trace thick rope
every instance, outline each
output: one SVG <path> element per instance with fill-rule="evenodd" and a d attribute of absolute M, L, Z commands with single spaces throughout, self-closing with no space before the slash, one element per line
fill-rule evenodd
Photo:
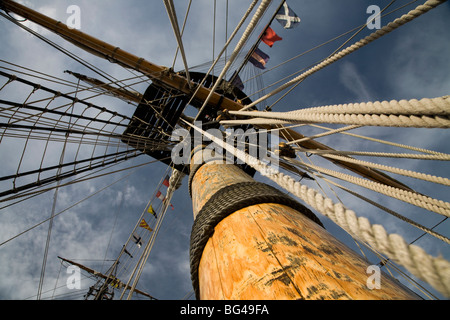
<path fill-rule="evenodd" d="M 341 203 L 335 203 L 330 199 L 325 197 L 315 190 L 304 185 L 297 181 L 293 178 L 278 171 L 273 168 L 268 166 L 257 159 L 215 137 L 199 128 L 188 124 L 196 130 L 200 132 L 215 143 L 233 154 L 238 158 L 251 166 L 262 174 L 278 184 L 286 190 L 297 196 L 319 212 L 328 217 L 355 238 L 368 244 L 376 250 L 387 256 L 394 261 L 402 265 L 415 276 L 427 282 L 437 290 L 446 296 L 450 296 L 450 263 L 442 257 L 433 257 L 429 255 L 420 247 L 413 245 L 408 245 L 400 235 L 394 234 L 387 234 L 384 228 L 380 225 L 371 225 L 368 219 L 363 217 L 357 217 L 354 211 L 346 208 Z"/>
<path fill-rule="evenodd" d="M 374 138 L 357 134 L 348 132 L 340 132 L 341 134 L 350 136 L 358 138 L 365 140 L 376 142 L 382 144 L 393 146 L 400 148 L 430 154 L 434 155 L 438 155 L 447 156 L 447 154 L 431 150 L 407 145 L 393 142 L 385 140 Z M 332 130 L 332 129 L 325 127 L 317 125 L 311 124 L 310 126 L 327 130 Z M 434 159 L 437 160 L 442 160 L 440 159 Z"/>
<path fill-rule="evenodd" d="M 230 111 L 230 114 L 236 115 L 249 116 L 257 119 L 250 120 L 252 124 L 259 123 L 267 124 L 267 121 L 255 117 L 281 120 L 285 120 L 289 122 L 337 123 L 355 125 L 406 127 L 439 128 L 450 128 L 450 97 L 446 96 L 431 99 L 426 98 L 419 100 L 414 99 L 410 100 L 391 101 L 345 104 L 303 109 L 288 112 L 234 111 Z M 248 123 L 247 121 L 231 120 L 229 121 L 222 121 L 224 125 Z"/>
<path fill-rule="evenodd" d="M 365 179 L 360 178 L 347 174 L 310 164 L 303 163 L 301 164 L 322 173 L 363 187 L 402 201 L 425 209 L 429 211 L 437 213 L 450 218 L 450 203 L 435 199 L 422 194 L 393 187 Z"/>
<path fill-rule="evenodd" d="M 259 125 L 275 123 L 276 124 L 299 123 L 318 123 L 341 124 L 351 125 L 370 126 L 399 127 L 430 128 L 450 128 L 450 119 L 447 117 L 437 117 L 433 118 L 426 116 L 419 117 L 413 116 L 406 117 L 404 116 L 382 115 L 352 114 L 343 115 L 339 114 L 306 114 L 300 116 L 295 120 L 288 120 L 260 118 L 256 118 L 248 120 L 225 120 L 220 123 L 224 125 L 239 125 L 246 124 Z"/>
<path fill-rule="evenodd" d="M 424 226 L 386 207 L 361 195 L 360 194 L 349 189 L 324 177 L 320 177 L 325 181 L 334 185 L 358 198 L 362 199 L 364 201 L 373 205 L 399 219 L 406 222 L 423 231 L 427 233 L 448 244 L 450 244 L 450 239 L 436 232 L 431 229 Z"/>
<path fill-rule="evenodd" d="M 284 113 L 280 112 L 262 112 L 258 111 L 252 112 L 230 111 L 230 114 L 255 117 L 247 120 L 227 120 L 221 121 L 221 124 L 226 126 L 248 124 L 256 125 L 269 124 L 304 123 L 320 123 L 341 124 L 363 126 L 378 126 L 401 127 L 432 128 L 450 128 L 450 117 L 447 115 L 436 115 L 432 116 L 426 115 L 404 115 L 382 114 L 368 114 L 362 113 L 354 114 L 306 112 L 297 112 L 299 113 L 288 112 Z M 450 100 L 447 105 L 450 107 Z"/>
<path fill-rule="evenodd" d="M 429 99 L 430 98 L 424 98 L 420 100 L 415 99 L 407 100 L 403 99 L 399 101 L 394 100 L 388 101 L 381 101 L 362 103 L 341 104 L 319 107 L 307 108 L 289 112 L 289 114 L 308 113 L 351 113 L 384 114 L 411 115 L 429 115 L 433 116 L 438 115 L 446 116 L 450 115 L 450 96 L 446 96 Z"/>
<path fill-rule="evenodd" d="M 378 169 L 410 177 L 444 185 L 450 186 L 450 179 L 442 177 L 434 176 L 432 175 L 394 167 L 375 163 L 356 159 L 339 155 L 326 154 L 328 155 L 321 155 L 324 157 L 357 164 L 372 168 Z"/>
<path fill-rule="evenodd" d="M 246 120 L 226 120 L 219 122 L 225 126 L 230 126 L 247 124 L 256 125 L 280 124 L 299 123 L 322 123 L 337 124 L 354 125 L 373 126 L 396 127 L 432 128 L 450 128 L 450 120 L 447 116 L 446 118 L 438 117 L 433 118 L 426 116 L 421 117 L 411 116 L 407 117 L 403 116 L 383 115 L 370 115 L 352 114 L 348 115 L 334 114 L 307 114 L 299 116 L 296 120 L 287 120 L 263 118 L 257 118 Z"/>
<path fill-rule="evenodd" d="M 295 150 L 307 153 L 324 155 L 328 154 L 347 155 L 367 156 L 376 157 L 402 158 L 409 159 L 432 160 L 443 161 L 450 161 L 450 154 L 424 154 L 402 153 L 376 152 L 358 151 L 351 151 L 329 150 L 325 150 L 307 149 L 300 147 L 291 147 Z"/>
<path fill-rule="evenodd" d="M 424 4 L 419 6 L 400 17 L 389 23 L 385 26 L 350 46 L 336 53 L 322 62 L 291 80 L 269 93 L 258 99 L 252 103 L 244 107 L 242 110 L 246 110 L 254 106 L 272 96 L 301 81 L 316 72 L 364 46 L 390 32 L 407 23 L 441 4 L 447 0 L 427 0 Z"/>

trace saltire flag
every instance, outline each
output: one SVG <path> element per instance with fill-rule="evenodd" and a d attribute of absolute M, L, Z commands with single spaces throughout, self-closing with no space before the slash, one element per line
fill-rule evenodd
<path fill-rule="evenodd" d="M 231 84 L 235 87 L 241 90 L 245 89 L 241 79 L 237 73 L 236 74 L 236 70 L 231 77 L 230 80 L 231 80 Z"/>
<path fill-rule="evenodd" d="M 151 229 L 147 223 L 143 218 L 139 225 L 141 227 L 146 229 L 150 231 L 153 231 L 153 229 Z"/>
<path fill-rule="evenodd" d="M 169 187 L 169 183 L 170 185 L 169 181 L 169 177 L 167 174 L 165 178 L 163 181 L 163 185 L 166 185 L 164 186 Z"/>
<path fill-rule="evenodd" d="M 274 42 L 282 40 L 282 38 L 277 35 L 273 29 L 269 26 L 265 31 L 261 39 L 262 41 L 270 47 L 272 47 L 274 43 Z"/>
<path fill-rule="evenodd" d="M 139 236 L 134 233 L 132 235 L 135 243 L 137 244 L 138 248 L 141 248 L 142 244 L 142 240 L 140 236 Z"/>
<path fill-rule="evenodd" d="M 256 48 L 254 52 L 251 55 L 251 56 L 248 61 L 252 63 L 255 67 L 262 69 L 265 69 L 265 65 L 269 59 L 270 57 L 259 49 L 260 48 Z"/>
<path fill-rule="evenodd" d="M 290 29 L 296 27 L 300 21 L 300 19 L 290 8 L 285 1 L 282 6 L 277 13 L 275 17 L 280 24 L 286 29 Z"/>
<path fill-rule="evenodd" d="M 157 198 L 164 202 L 166 199 L 164 195 L 159 191 L 158 191 L 156 195 Z M 170 205 L 172 210 L 174 210 L 174 207 L 171 203 Z"/>
<path fill-rule="evenodd" d="M 155 218 L 157 218 L 156 212 L 154 210 L 152 206 L 153 205 L 150 205 L 147 211 L 149 212 L 147 213 L 149 213 L 153 215 L 154 215 Z"/>

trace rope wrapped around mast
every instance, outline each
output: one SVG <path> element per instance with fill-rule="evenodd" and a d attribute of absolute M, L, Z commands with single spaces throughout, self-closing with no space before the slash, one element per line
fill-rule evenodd
<path fill-rule="evenodd" d="M 241 209 L 254 205 L 264 203 L 273 203 L 282 204 L 292 208 L 303 214 L 323 227 L 319 219 L 315 216 L 313 212 L 293 199 L 287 196 L 282 192 L 275 188 L 259 182 L 242 182 L 225 187 L 211 197 L 198 214 L 195 220 L 192 228 L 190 244 L 190 256 L 191 278 L 197 299 L 200 299 L 198 275 L 198 270 L 204 247 L 214 232 L 215 226 L 225 218 L 231 214 Z"/>

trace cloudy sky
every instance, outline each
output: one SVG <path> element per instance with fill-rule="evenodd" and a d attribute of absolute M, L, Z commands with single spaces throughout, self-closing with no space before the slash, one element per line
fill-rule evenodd
<path fill-rule="evenodd" d="M 311 106 L 380 100 L 433 98 L 449 94 L 450 84 L 450 42 L 448 38 L 450 5 L 447 3 L 308 78 L 272 109 L 278 111 L 287 111 Z M 167 167 L 159 162 L 59 188 L 55 212 L 60 212 L 118 180 L 122 180 L 59 215 L 54 221 L 43 290 L 43 298 L 70 293 L 82 296 L 93 282 L 83 278 L 80 291 L 68 291 L 65 285 L 68 276 L 56 256 L 75 260 L 99 271 L 104 271 L 116 257 L 166 172 Z M 122 0 L 68 1 L 37 0 L 20 2 L 63 23 L 70 17 L 66 10 L 71 4 L 80 7 L 81 31 L 159 65 L 172 66 L 177 45 L 162 1 Z M 365 23 L 369 15 L 365 12 L 369 5 L 387 6 L 390 1 L 352 0 L 290 0 L 289 5 L 301 18 L 300 26 L 286 31 L 275 21 L 271 27 L 284 39 L 270 48 L 261 43 L 260 48 L 270 56 L 266 69 L 272 69 L 258 78 L 264 87 L 303 69 L 326 57 L 341 45 L 351 33 L 285 64 L 281 63 Z M 182 299 L 192 291 L 189 270 L 189 238 L 193 220 L 186 178 L 172 200 L 175 210 L 168 210 L 138 287 L 159 299 Z M 190 67 L 207 63 L 217 54 L 249 5 L 251 1 L 217 1 L 216 25 L 214 29 L 214 8 L 212 0 L 193 0 L 183 37 L 187 60 Z M 63 70 L 70 70 L 98 78 L 92 71 L 1 17 L 0 22 L 0 71 L 17 73 L 21 66 L 60 78 L 75 81 Z M 36 299 L 48 227 L 46 223 L 0 246 L 0 299 Z M 54 189 L 44 194 L 0 210 L 0 242 L 4 242 L 49 217 L 54 203 Z M 448 133 L 441 130 L 401 129 L 397 130 L 369 127 L 352 132 L 449 153 Z M 416 239 L 422 232 L 360 202 L 350 195 L 339 194 L 344 203 L 361 215 L 369 217 L 372 223 L 382 223 L 390 233 L 401 233 L 408 242 Z M 27 21 L 24 24 L 106 72 L 115 79 L 128 79 L 136 76 L 127 70 L 91 55 Z M 441 216 L 373 194 L 365 193 L 391 208 L 430 227 L 442 220 Z M 24 140 L 4 138 L 0 147 L 2 162 L 1 175 L 13 174 L 24 148 Z M 319 141 L 337 149 L 403 152 L 374 144 L 367 145 L 357 139 L 342 135 L 323 138 Z M 445 177 L 449 176 L 448 166 L 438 162 L 396 161 L 394 165 Z M 411 183 L 418 191 L 448 202 L 448 188 L 395 176 L 407 184 Z M 90 100 L 96 104 L 129 116 L 133 114 L 134 106 L 115 98 L 101 97 Z M 441 254 L 450 259 L 450 250 L 442 241 L 426 236 L 415 243 L 434 256 Z M 22 168 L 35 167 L 42 157 L 43 142 L 34 142 L 26 148 Z M 6 88 L 0 91 L 0 99 L 24 102 L 31 89 Z M 355 250 L 359 251 L 352 239 L 325 218 L 321 217 L 327 229 Z M 25 78 L 64 92 L 72 92 L 73 88 L 21 74 Z M 153 160 L 145 155 L 107 170 L 113 171 L 146 163 Z M 421 1 L 416 2 L 380 20 L 383 25 L 418 5 Z M 188 0 L 175 2 L 180 26 L 186 12 Z M 280 1 L 273 1 L 257 30 L 264 28 Z M 61 153 L 61 144 L 54 144 L 46 157 L 58 161 Z M 257 72 L 251 65 L 241 72 L 244 81 Z M 143 93 L 148 84 L 138 78 L 133 89 Z M 449 225 L 446 221 L 435 230 L 449 237 Z M 410 1 L 397 0 L 386 12 L 399 8 Z M 365 28 L 351 43 L 373 31 Z M 258 35 L 256 31 L 243 51 L 248 50 Z M 244 91 L 248 94 L 256 91 L 249 81 Z M 303 134 L 322 132 L 305 127 Z M 174 70 L 181 70 L 183 66 L 179 57 Z M 333 166 L 313 157 L 315 164 Z M 93 150 L 83 146 L 80 152 L 87 154 Z M 276 101 L 277 95 L 264 103 L 270 105 Z M 313 188 L 319 188 L 314 182 L 304 182 Z M 235 45 L 235 40 L 227 51 L 228 57 Z M 39 92 L 32 96 L 32 101 L 40 99 Z M 67 150 L 68 158 L 77 150 Z M 265 88 L 265 93 L 270 92 L 274 87 Z M 11 202 L 1 202 L 2 208 Z M 230 5 L 226 16 L 226 2 Z M 6 82 L 2 76 L 0 87 Z M 133 260 L 129 259 L 128 271 Z M 267 181 L 257 175 L 258 180 Z"/>

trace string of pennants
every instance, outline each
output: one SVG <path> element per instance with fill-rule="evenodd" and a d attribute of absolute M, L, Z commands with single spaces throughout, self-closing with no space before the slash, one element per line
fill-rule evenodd
<path fill-rule="evenodd" d="M 142 219 L 139 225 L 139 227 L 146 229 L 151 232 L 153 230 L 144 219 Z M 160 191 L 162 190 L 158 190 L 155 196 L 157 198 L 163 202 L 167 199 L 166 198 L 165 195 Z M 153 204 L 150 204 L 147 210 L 147 212 L 153 215 L 155 219 L 157 219 L 157 215 L 152 205 Z M 170 183 L 169 182 L 169 177 L 167 174 L 162 183 L 163 186 L 169 187 Z M 174 210 L 174 206 L 170 203 L 171 209 Z"/>
<path fill-rule="evenodd" d="M 163 202 L 167 199 L 166 198 L 165 195 L 160 191 L 162 190 L 158 190 L 155 196 L 157 198 Z M 142 219 L 139 226 L 150 231 L 152 231 L 152 230 L 144 219 Z M 146 211 L 151 214 L 157 219 L 157 215 L 151 203 Z M 162 183 L 163 186 L 169 187 L 170 183 L 169 182 L 169 177 L 170 176 L 166 175 Z M 171 209 L 174 210 L 174 206 L 170 203 Z"/>
<path fill-rule="evenodd" d="M 132 237 L 132 241 L 136 244 L 138 248 L 142 248 L 141 247 L 143 243 L 142 238 L 138 233 L 134 232 L 133 231 Z M 145 219 L 143 218 L 139 223 L 139 227 L 147 230 L 150 232 L 154 231 L 153 230 L 149 225 Z M 162 190 L 158 190 L 155 196 L 157 198 L 163 202 L 166 200 L 166 199 L 165 195 L 160 191 Z M 151 214 L 157 219 L 157 215 L 151 203 L 146 211 Z M 163 186 L 169 187 L 170 183 L 169 182 L 169 177 L 170 176 L 166 175 L 162 183 Z M 133 257 L 129 251 L 125 248 L 124 249 L 124 253 L 128 254 L 132 259 Z M 171 203 L 170 205 L 173 211 L 174 207 Z"/>
<path fill-rule="evenodd" d="M 292 29 L 298 26 L 301 20 L 297 15 L 288 5 L 285 0 L 283 4 L 280 8 L 276 14 L 275 18 L 280 24 L 285 29 Z M 270 58 L 270 56 L 257 47 L 256 47 L 247 61 L 251 63 L 256 67 L 260 69 L 265 69 L 265 67 Z M 274 30 L 269 26 L 264 30 L 260 40 L 270 47 L 274 46 L 274 43 L 283 39 L 282 37 L 278 36 Z M 231 83 L 236 87 L 242 90 L 245 88 L 238 74 L 234 73 L 231 78 Z"/>

